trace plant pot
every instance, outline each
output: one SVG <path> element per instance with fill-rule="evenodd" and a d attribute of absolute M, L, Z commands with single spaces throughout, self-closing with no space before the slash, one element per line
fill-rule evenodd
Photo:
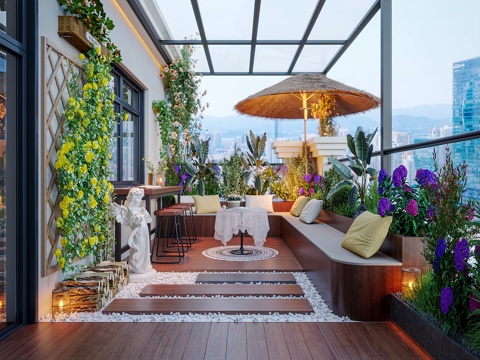
<path fill-rule="evenodd" d="M 454 360 L 463 359 L 476 359 L 477 357 L 464 347 L 457 341 L 445 333 L 437 326 L 423 317 L 416 311 L 395 294 L 390 294 L 390 318 L 397 325 L 410 337 L 435 359 L 450 359 Z"/>
<path fill-rule="evenodd" d="M 239 200 L 228 200 L 227 203 L 227 207 L 229 208 L 233 208 L 240 207 L 240 205 L 241 201 Z"/>
<path fill-rule="evenodd" d="M 58 34 L 82 53 L 87 53 L 94 46 L 98 47 L 99 45 L 101 48 L 101 54 L 106 56 L 108 52 L 107 48 L 91 35 L 87 30 L 84 24 L 79 21 L 75 16 L 58 16 Z"/>

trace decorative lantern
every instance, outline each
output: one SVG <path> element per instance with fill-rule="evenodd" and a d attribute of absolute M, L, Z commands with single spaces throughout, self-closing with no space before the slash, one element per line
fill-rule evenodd
<path fill-rule="evenodd" d="M 418 283 L 418 280 L 421 272 L 420 269 L 416 268 L 402 268 L 402 294 L 406 297 L 410 297 L 412 294 L 413 289 L 415 288 Z"/>
<path fill-rule="evenodd" d="M 164 186 L 165 184 L 164 178 L 162 174 L 157 174 L 156 176 L 155 183 L 156 181 L 156 186 Z"/>
<path fill-rule="evenodd" d="M 52 291 L 52 316 L 53 318 L 58 315 L 70 315 L 70 292 L 68 288 L 57 288 Z"/>

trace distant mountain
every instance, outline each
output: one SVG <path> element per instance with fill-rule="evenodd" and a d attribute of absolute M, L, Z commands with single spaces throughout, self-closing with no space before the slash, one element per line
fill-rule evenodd
<path fill-rule="evenodd" d="M 439 127 L 452 124 L 451 115 L 453 107 L 449 104 L 438 104 L 436 105 L 423 105 L 407 108 L 395 109 L 392 111 L 393 117 L 393 122 L 392 126 L 394 131 L 409 132 L 416 136 L 420 136 L 427 135 L 432 127 Z M 220 132 L 223 138 L 234 138 L 238 136 L 243 136 L 251 130 L 256 134 L 259 135 L 266 131 L 269 138 L 273 137 L 275 120 L 242 115 L 233 115 L 225 117 L 220 117 L 206 116 L 203 120 L 203 131 L 213 135 L 216 132 Z M 362 126 L 366 131 L 372 131 L 379 126 L 380 118 L 380 110 L 376 109 L 362 114 L 358 114 L 342 117 L 336 119 L 341 128 L 347 128 L 352 134 L 358 126 Z M 295 120 L 286 119 L 278 121 L 278 137 L 282 138 L 297 139 L 303 139 L 303 120 L 299 119 Z M 312 134 L 316 133 L 316 121 L 312 119 L 307 121 L 307 133 Z"/>

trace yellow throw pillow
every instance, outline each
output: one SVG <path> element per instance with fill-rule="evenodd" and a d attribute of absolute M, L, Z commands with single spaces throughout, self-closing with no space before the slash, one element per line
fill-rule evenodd
<path fill-rule="evenodd" d="M 202 214 L 215 213 L 221 208 L 220 199 L 218 194 L 214 195 L 209 195 L 203 196 L 197 195 L 193 195 L 194 203 L 195 201 L 196 213 L 198 214 Z"/>
<path fill-rule="evenodd" d="M 368 258 L 374 255 L 379 249 L 383 243 L 387 234 L 393 217 L 389 216 L 382 217 L 367 211 L 365 211 L 357 217 L 347 232 L 341 245 L 345 248 L 365 258 Z"/>
<path fill-rule="evenodd" d="M 290 209 L 290 214 L 297 217 L 300 216 L 301 213 L 303 209 L 307 203 L 310 199 L 309 197 L 301 196 L 297 198 L 292 206 L 291 211 Z"/>

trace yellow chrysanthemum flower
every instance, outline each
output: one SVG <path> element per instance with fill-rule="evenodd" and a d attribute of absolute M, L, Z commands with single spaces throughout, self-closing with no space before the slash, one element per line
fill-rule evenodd
<path fill-rule="evenodd" d="M 80 168 L 80 172 L 83 174 L 87 173 L 88 169 L 86 164 L 85 164 L 81 167 Z"/>
<path fill-rule="evenodd" d="M 65 266 L 65 259 L 61 257 L 62 258 L 57 259 L 58 265 L 62 270 Z"/>
<path fill-rule="evenodd" d="M 89 163 L 93 160 L 95 156 L 93 152 L 89 151 L 88 151 L 85 156 L 85 159 L 87 163 Z"/>
<path fill-rule="evenodd" d="M 90 208 L 95 208 L 97 205 L 97 201 L 95 199 L 91 199 L 90 204 Z"/>
<path fill-rule="evenodd" d="M 55 254 L 58 259 L 61 255 L 61 250 L 60 249 L 56 249 Z"/>
<path fill-rule="evenodd" d="M 93 141 L 92 143 L 92 147 L 93 149 L 97 149 L 99 145 L 98 141 Z"/>
<path fill-rule="evenodd" d="M 80 109 L 78 110 L 78 114 L 82 119 L 84 117 L 84 113 L 82 109 Z"/>
<path fill-rule="evenodd" d="M 72 97 L 71 96 L 68 100 L 68 104 L 71 106 L 73 106 L 75 103 L 75 99 Z"/>
<path fill-rule="evenodd" d="M 105 193 L 104 198 L 103 200 L 105 204 L 108 204 L 110 202 L 110 198 L 108 194 L 106 194 Z"/>
<path fill-rule="evenodd" d="M 96 47 L 95 50 L 97 55 L 100 55 L 101 51 L 101 48 L 100 47 Z"/>
<path fill-rule="evenodd" d="M 83 197 L 84 193 L 82 190 L 79 190 L 77 197 L 77 199 L 81 199 Z"/>
<path fill-rule="evenodd" d="M 56 225 L 58 229 L 61 229 L 63 227 L 64 223 L 64 222 L 63 218 L 60 217 L 56 219 Z"/>
<path fill-rule="evenodd" d="M 62 212 L 62 214 L 63 218 L 67 218 L 69 214 L 69 210 L 68 209 L 64 209 Z"/>
<path fill-rule="evenodd" d="M 101 190 L 101 189 L 102 188 L 98 187 L 95 189 L 96 195 L 100 195 L 99 194 Z"/>
<path fill-rule="evenodd" d="M 60 242 L 62 246 L 62 247 L 66 247 L 67 243 L 68 243 L 67 239 L 62 237 L 62 240 L 61 238 Z"/>
<path fill-rule="evenodd" d="M 96 232 L 100 231 L 100 227 L 98 224 L 94 226 L 94 231 Z"/>
<path fill-rule="evenodd" d="M 84 59 L 85 61 L 85 56 L 82 52 L 78 57 L 79 59 L 83 61 Z"/>
<path fill-rule="evenodd" d="M 103 77 L 103 82 L 102 80 L 103 86 L 108 86 L 109 82 L 109 79 L 105 77 L 104 79 Z"/>
<path fill-rule="evenodd" d="M 94 177 L 90 179 L 90 183 L 92 186 L 96 186 L 98 182 L 98 180 Z"/>

